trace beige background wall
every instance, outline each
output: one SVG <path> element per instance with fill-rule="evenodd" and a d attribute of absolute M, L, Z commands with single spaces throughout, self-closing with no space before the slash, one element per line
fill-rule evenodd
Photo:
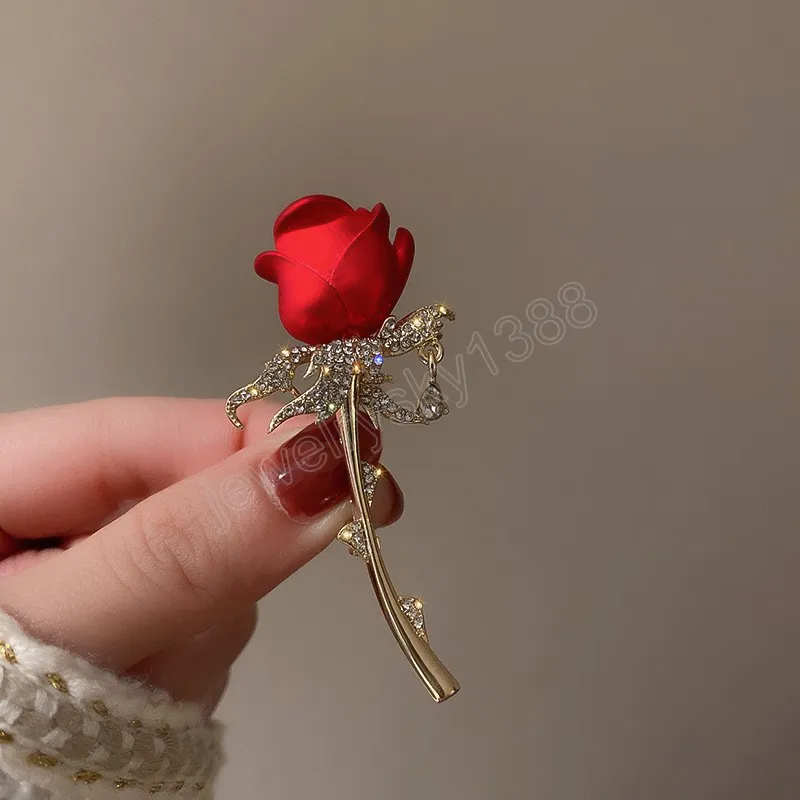
<path fill-rule="evenodd" d="M 797 2 L 722 1 L 365 2 L 86 0 L 64 3 L 3 1 L 0 7 L 0 404 L 4 410 L 117 393 L 226 395 L 285 340 L 274 313 L 274 290 L 251 273 L 252 255 L 270 246 L 270 221 L 286 202 L 308 192 L 331 192 L 363 205 L 381 200 L 418 238 L 418 261 L 401 308 L 444 297 L 460 312 L 448 335 L 451 371 L 461 353 L 468 391 L 465 405 L 429 431 L 389 432 L 386 459 L 407 492 L 407 516 L 385 539 L 399 583 L 427 598 L 431 637 L 463 682 L 463 693 L 442 708 L 429 703 L 384 629 L 360 566 L 334 547 L 264 602 L 261 625 L 224 704 L 230 754 L 220 798 L 641 800 L 794 799 L 800 794 L 800 649 L 798 597 L 798 183 L 800 120 Z M 559 286 L 578 281 L 597 307 L 597 321 L 516 362 L 507 358 L 513 321 L 535 297 L 556 301 Z M 482 343 L 497 364 L 494 376 L 475 347 Z"/>

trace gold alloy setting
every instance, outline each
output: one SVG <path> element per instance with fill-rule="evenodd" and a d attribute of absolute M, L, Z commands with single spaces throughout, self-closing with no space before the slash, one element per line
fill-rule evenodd
<path fill-rule="evenodd" d="M 384 473 L 384 469 L 361 460 L 358 436 L 358 412 L 366 412 L 377 427 L 381 418 L 403 424 L 428 424 L 448 413 L 447 403 L 436 381 L 438 364 L 445 355 L 441 342 L 445 320 L 455 320 L 454 312 L 442 303 L 421 307 L 398 321 L 393 315 L 385 320 L 378 333 L 371 337 L 336 340 L 325 345 L 286 347 L 266 363 L 262 372 L 254 381 L 234 391 L 226 401 L 226 415 L 237 428 L 244 428 L 237 412 L 242 405 L 278 392 L 290 393 L 294 397 L 276 413 L 270 424 L 270 431 L 293 416 L 314 413 L 319 423 L 337 415 L 352 491 L 353 519 L 340 530 L 337 538 L 365 563 L 381 610 L 398 644 L 434 701 L 441 702 L 454 695 L 461 686 L 434 653 L 429 644 L 422 600 L 416 597 L 400 595 L 394 588 L 382 557 L 380 543 L 373 527 L 369 511 L 378 481 Z M 429 381 L 415 409 L 409 409 L 395 402 L 381 387 L 393 379 L 382 370 L 386 359 L 413 351 L 428 368 Z M 294 384 L 296 369 L 307 364 L 305 378 L 317 374 L 316 382 L 302 394 Z"/>

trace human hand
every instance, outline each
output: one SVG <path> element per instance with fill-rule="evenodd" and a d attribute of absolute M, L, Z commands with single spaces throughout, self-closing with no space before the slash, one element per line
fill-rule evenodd
<path fill-rule="evenodd" d="M 351 518 L 347 472 L 333 419 L 319 427 L 307 417 L 289 421 L 268 436 L 264 435 L 276 407 L 263 403 L 252 410 L 243 433 L 230 426 L 219 401 L 146 398 L 114 399 L 0 415 L 0 607 L 16 618 L 32 636 L 69 650 L 111 671 L 138 677 L 179 699 L 199 701 L 212 711 L 224 691 L 230 667 L 251 636 L 256 620 L 255 603 L 332 541 L 340 527 Z M 379 482 L 372 509 L 375 525 L 389 525 L 402 514 L 403 494 L 387 471 Z M 380 436 L 369 423 L 361 422 L 362 458 L 376 464 L 381 452 Z"/>

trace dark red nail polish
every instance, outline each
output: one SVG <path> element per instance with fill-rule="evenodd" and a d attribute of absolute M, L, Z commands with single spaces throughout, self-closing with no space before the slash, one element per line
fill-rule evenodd
<path fill-rule="evenodd" d="M 350 495 L 350 484 L 336 420 L 332 418 L 321 424 L 313 423 L 282 445 L 275 454 L 263 463 L 263 479 L 272 489 L 278 501 L 290 517 L 300 520 L 312 518 L 333 507 Z M 362 460 L 375 464 L 380 458 L 382 447 L 380 434 L 366 415 L 359 414 L 359 441 Z"/>

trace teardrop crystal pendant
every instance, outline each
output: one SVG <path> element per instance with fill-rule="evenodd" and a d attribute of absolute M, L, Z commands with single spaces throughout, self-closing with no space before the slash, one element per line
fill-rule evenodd
<path fill-rule="evenodd" d="M 436 382 L 431 381 L 421 395 L 419 400 L 418 409 L 427 422 L 438 419 L 449 412 L 448 408 L 441 390 Z"/>

